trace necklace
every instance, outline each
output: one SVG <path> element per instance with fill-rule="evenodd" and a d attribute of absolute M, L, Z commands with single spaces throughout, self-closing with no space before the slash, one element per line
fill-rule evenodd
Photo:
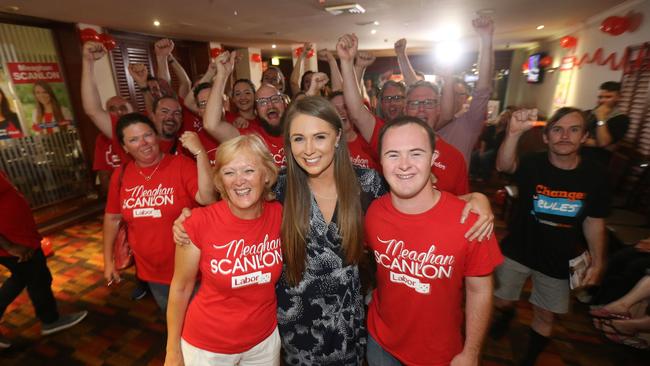
<path fill-rule="evenodd" d="M 138 172 L 147 182 L 151 180 L 154 174 L 155 174 L 159 167 L 161 163 L 164 158 L 164 154 L 156 166 L 153 171 L 150 175 L 146 175 L 140 170 L 138 170 Z"/>

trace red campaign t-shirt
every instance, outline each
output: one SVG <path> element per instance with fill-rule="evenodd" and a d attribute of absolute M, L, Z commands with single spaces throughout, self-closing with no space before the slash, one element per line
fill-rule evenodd
<path fill-rule="evenodd" d="M 438 135 L 436 135 L 436 148 L 434 152 L 434 163 L 432 167 L 432 172 L 438 180 L 433 186 L 442 191 L 446 191 L 458 196 L 469 193 L 469 184 L 466 163 L 461 153 L 454 147 L 446 142 Z M 380 130 L 386 121 L 375 115 L 375 127 L 371 138 L 370 145 L 374 151 L 378 151 L 379 139 L 379 134 Z"/>
<path fill-rule="evenodd" d="M 115 168 L 119 167 L 121 164 L 120 156 L 113 152 L 113 145 L 109 139 L 101 133 L 96 136 L 93 164 L 93 171 L 111 171 Z"/>
<path fill-rule="evenodd" d="M 231 111 L 226 111 L 225 114 L 225 120 L 230 123 L 234 123 L 235 120 L 241 116 L 239 113 L 229 112 Z M 260 127 L 261 127 L 261 123 L 257 117 L 256 117 L 252 119 L 247 119 L 248 123 L 249 121 L 249 126 L 253 126 L 254 125 Z"/>
<path fill-rule="evenodd" d="M 379 171 L 381 174 L 381 168 L 377 161 L 377 154 L 373 150 L 371 146 L 363 139 L 363 137 L 357 134 L 357 137 L 353 140 L 347 142 L 351 161 L 354 165 Z"/>
<path fill-rule="evenodd" d="M 124 149 L 121 144 L 118 140 L 116 132 L 117 123 L 118 121 L 118 117 L 110 113 L 112 131 L 111 148 L 112 152 L 117 155 L 121 166 L 121 164 L 132 160 L 130 156 Z"/>
<path fill-rule="evenodd" d="M 175 247 L 172 234 L 172 225 L 184 207 L 196 207 L 195 197 L 198 190 L 197 170 L 195 162 L 182 155 L 165 155 L 154 174 L 155 166 L 140 169 L 133 161 L 126 165 L 120 188 L 119 177 L 122 169 L 114 169 L 111 179 L 105 213 L 121 214 L 128 226 L 128 239 L 135 256 L 138 277 L 146 281 L 167 284 L 171 282 L 174 266 L 174 251 Z M 144 175 L 153 175 L 147 182 L 140 172 Z"/>
<path fill-rule="evenodd" d="M 261 137 L 266 144 L 272 156 L 274 162 L 279 168 L 286 166 L 286 158 L 284 148 L 284 140 L 282 135 L 278 136 L 273 136 L 267 133 L 261 126 L 255 125 L 250 125 L 247 128 L 239 129 L 240 134 L 256 134 Z"/>
<path fill-rule="evenodd" d="M 377 265 L 376 279 L 378 284 L 368 308 L 368 332 L 385 350 L 407 365 L 447 365 L 463 348 L 462 330 L 463 318 L 462 306 L 464 278 L 468 276 L 482 276 L 490 274 L 503 259 L 494 236 L 486 242 L 469 241 L 463 236 L 477 218 L 475 214 L 463 225 L 459 221 L 465 202 L 445 192 L 441 192 L 441 198 L 434 207 L 424 213 L 412 215 L 399 212 L 393 205 L 389 193 L 371 203 L 365 218 L 366 244 L 372 251 Z"/>
<path fill-rule="evenodd" d="M 0 234 L 10 242 L 16 244 L 35 249 L 40 248 L 40 243 L 42 238 L 39 233 L 30 208 L 28 203 L 22 194 L 15 188 L 2 171 L 0 171 Z M 0 247 L 0 257 L 10 257 L 11 255 Z"/>
<path fill-rule="evenodd" d="M 227 201 L 223 200 L 208 207 L 195 209 L 183 225 L 193 243 L 201 250 L 199 266 L 202 282 L 186 313 L 182 336 L 184 340 L 198 348 L 211 352 L 230 354 L 241 353 L 250 349 L 269 336 L 277 326 L 275 285 L 281 275 L 282 261 L 280 230 L 282 218 L 282 205 L 276 201 L 265 202 L 262 215 L 258 219 L 247 220 L 236 217 L 230 211 Z"/>

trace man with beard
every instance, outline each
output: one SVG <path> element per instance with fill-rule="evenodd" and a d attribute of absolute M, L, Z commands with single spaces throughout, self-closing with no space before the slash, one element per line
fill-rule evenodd
<path fill-rule="evenodd" d="M 351 119 L 355 124 L 364 139 L 378 152 L 379 129 L 386 123 L 382 119 L 372 114 L 364 105 L 356 81 L 353 62 L 358 46 L 358 38 L 351 33 L 340 38 L 336 48 L 340 60 L 345 102 Z M 437 189 L 459 195 L 469 194 L 469 185 L 466 165 L 460 152 L 441 138 L 436 135 L 436 147 L 433 153 L 434 161 L 432 172 L 436 179 L 435 185 Z M 439 94 L 436 87 L 426 81 L 419 81 L 409 87 L 406 97 L 406 116 L 419 118 L 433 128 L 438 119 L 439 113 Z"/>
<path fill-rule="evenodd" d="M 235 52 L 231 53 L 226 51 L 220 54 L 216 61 L 217 71 L 203 117 L 204 129 L 220 143 L 224 142 L 241 134 L 256 133 L 264 140 L 272 155 L 275 163 L 281 167 L 285 165 L 284 143 L 282 135 L 282 119 L 286 106 L 283 96 L 277 88 L 268 84 L 263 85 L 255 92 L 255 104 L 260 126 L 252 124 L 245 128 L 237 128 L 226 121 L 222 120 L 223 94 L 226 82 L 233 70 L 236 56 Z"/>
<path fill-rule="evenodd" d="M 528 277 L 532 277 L 532 293 L 529 300 L 534 306 L 528 348 L 521 365 L 533 365 L 538 356 L 549 342 L 555 315 L 568 313 L 570 298 L 569 271 L 569 260 L 577 255 L 578 247 L 587 244 L 591 261 L 579 286 L 592 286 L 598 284 L 604 268 L 606 237 L 604 218 L 608 215 L 610 199 L 606 179 L 607 174 L 603 166 L 591 160 L 581 158 L 579 150 L 588 138 L 584 114 L 578 108 L 562 107 L 550 118 L 544 130 L 543 139 L 548 146 L 548 152 L 537 153 L 524 157 L 520 164 L 516 153 L 518 142 L 523 133 L 533 127 L 537 111 L 521 110 L 514 112 L 508 126 L 506 136 L 498 152 L 496 167 L 501 172 L 513 173 L 519 190 L 517 214 L 511 221 L 508 234 L 501 243 L 501 248 L 506 258 L 503 264 L 496 269 L 497 286 L 495 293 L 496 316 L 490 333 L 493 338 L 498 338 L 505 334 L 509 321 L 514 317 L 514 306 Z"/>

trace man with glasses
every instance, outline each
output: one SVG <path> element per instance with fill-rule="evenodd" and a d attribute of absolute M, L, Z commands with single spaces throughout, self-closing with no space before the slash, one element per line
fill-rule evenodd
<path fill-rule="evenodd" d="M 388 80 L 383 84 L 379 96 L 380 106 L 378 113 L 381 117 L 387 121 L 391 121 L 398 117 L 402 116 L 405 108 L 405 99 L 406 89 L 403 83 L 397 82 L 392 80 Z"/>
<path fill-rule="evenodd" d="M 203 117 L 203 122 L 205 130 L 220 143 L 224 142 L 240 135 L 254 133 L 258 135 L 264 140 L 272 155 L 274 162 L 280 167 L 284 166 L 286 162 L 282 132 L 283 128 L 282 119 L 286 106 L 284 96 L 274 85 L 264 84 L 255 92 L 255 102 L 257 114 L 260 124 L 251 124 L 245 128 L 237 128 L 223 119 L 222 111 L 223 107 L 223 94 L 225 85 L 233 70 L 236 57 L 236 53 L 224 52 L 216 59 L 217 73 L 212 86 Z"/>
<path fill-rule="evenodd" d="M 352 120 L 362 136 L 376 152 L 378 148 L 379 130 L 385 124 L 384 120 L 372 114 L 365 106 L 357 85 L 354 70 L 354 59 L 358 50 L 358 38 L 352 34 L 348 34 L 341 37 L 337 44 L 337 51 L 341 64 L 341 69 L 345 102 Z M 435 188 L 457 195 L 462 195 L 469 192 L 467 169 L 461 153 L 438 136 L 436 136 L 436 147 L 433 154 L 434 160 L 432 167 L 432 173 L 436 179 Z M 433 85 L 421 80 L 410 87 L 406 96 L 406 115 L 419 118 L 430 126 L 435 126 L 439 116 L 439 93 Z"/>

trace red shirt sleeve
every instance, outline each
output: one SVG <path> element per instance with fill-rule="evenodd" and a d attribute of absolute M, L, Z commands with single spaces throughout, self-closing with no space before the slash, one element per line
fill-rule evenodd
<path fill-rule="evenodd" d="M 210 227 L 205 225 L 205 219 L 207 210 L 212 208 L 205 207 L 203 208 L 196 208 L 191 210 L 191 214 L 189 218 L 182 224 L 188 235 L 191 241 L 198 249 L 202 249 L 204 238 L 202 234 L 207 230 L 203 230 L 200 228 Z"/>
<path fill-rule="evenodd" d="M 371 139 L 369 142 L 369 144 L 372 150 L 377 152 L 377 156 L 379 157 L 380 153 L 378 150 L 379 142 L 379 133 L 382 127 L 384 126 L 385 122 L 383 119 L 375 115 L 374 114 L 375 120 L 375 124 Z"/>

